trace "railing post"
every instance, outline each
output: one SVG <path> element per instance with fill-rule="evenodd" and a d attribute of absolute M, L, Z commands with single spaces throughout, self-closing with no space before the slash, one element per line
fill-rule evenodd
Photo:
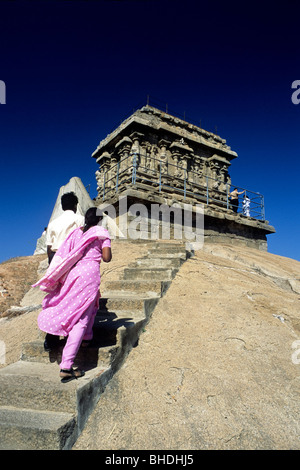
<path fill-rule="evenodd" d="M 227 182 L 226 184 L 226 205 L 228 211 L 229 208 L 229 186 Z"/>
<path fill-rule="evenodd" d="M 118 192 L 119 175 L 119 162 L 117 162 L 117 170 L 116 185 L 116 192 Z"/>
<path fill-rule="evenodd" d="M 161 192 L 161 161 L 160 159 L 159 168 L 159 192 Z"/>
<path fill-rule="evenodd" d="M 206 192 L 207 202 L 207 206 L 209 203 L 209 196 L 208 181 L 208 176 L 206 176 L 206 185 L 207 187 Z"/>
<path fill-rule="evenodd" d="M 132 184 L 135 184 L 136 182 L 136 153 L 132 154 L 134 155 L 133 164 L 132 180 Z"/>
<path fill-rule="evenodd" d="M 103 186 L 103 202 L 105 198 L 105 178 L 106 174 L 104 171 Z"/>

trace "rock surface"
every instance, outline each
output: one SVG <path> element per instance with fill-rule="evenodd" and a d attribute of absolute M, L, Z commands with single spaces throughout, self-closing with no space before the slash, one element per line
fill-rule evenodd
<path fill-rule="evenodd" d="M 35 281 L 37 277 L 37 272 L 40 262 L 45 259 L 45 255 L 35 255 L 37 256 L 32 256 L 13 258 L 0 264 L 0 319 L 4 317 L 10 316 L 10 308 L 15 306 L 18 307 L 24 295 Z"/>
<path fill-rule="evenodd" d="M 166 294 L 160 301 L 136 348 L 132 350 L 124 365 L 108 384 L 74 449 L 136 449 L 176 449 L 299 449 L 300 419 L 299 402 L 300 380 L 300 357 L 295 346 L 300 349 L 299 281 L 300 277 L 300 262 L 251 249 L 231 246 L 205 244 L 204 248 L 182 266 Z M 0 319 L 0 339 L 6 346 L 5 366 L 19 359 L 22 343 L 39 337 L 36 321 L 38 310 Z M 17 271 L 11 271 L 14 260 L 0 265 L 1 280 L 13 300 L 8 307 L 34 304 L 42 299 L 28 289 L 28 275 L 21 265 L 36 262 L 35 256 L 17 260 L 20 265 Z M 127 242 L 113 242 L 113 260 L 109 265 L 102 264 L 102 289 L 108 288 L 110 280 L 118 279 L 123 270 L 147 247 Z M 19 292 L 27 293 L 21 302 L 14 299 L 14 292 Z"/>
<path fill-rule="evenodd" d="M 124 366 L 110 382 L 88 422 L 74 449 L 149 449 L 153 450 L 226 449 L 299 449 L 300 422 L 299 418 L 300 364 L 292 362 L 293 344 L 300 336 L 299 309 L 299 292 L 293 292 L 287 279 L 298 285 L 300 274 L 300 264 L 296 261 L 253 250 L 206 244 L 203 250 L 183 265 L 165 296 L 159 303 L 145 332 L 141 335 L 138 347 L 131 352 Z"/>

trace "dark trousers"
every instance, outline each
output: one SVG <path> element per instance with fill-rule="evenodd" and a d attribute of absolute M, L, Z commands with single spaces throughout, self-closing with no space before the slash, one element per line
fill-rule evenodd
<path fill-rule="evenodd" d="M 48 258 L 49 266 L 56 252 L 52 251 L 53 250 L 48 250 Z"/>
<path fill-rule="evenodd" d="M 59 345 L 60 337 L 58 336 L 47 333 L 45 339 L 44 343 L 44 347 L 46 351 L 49 351 L 58 347 Z"/>
<path fill-rule="evenodd" d="M 47 333 L 45 339 L 44 346 L 46 350 L 49 350 L 54 349 L 58 346 L 59 342 L 59 336 L 48 334 L 50 333 Z M 48 250 L 48 258 L 49 266 L 56 252 L 52 251 L 53 250 Z"/>
<path fill-rule="evenodd" d="M 238 199 L 232 199 L 231 201 L 232 209 L 236 214 L 238 211 L 238 207 L 239 203 Z"/>

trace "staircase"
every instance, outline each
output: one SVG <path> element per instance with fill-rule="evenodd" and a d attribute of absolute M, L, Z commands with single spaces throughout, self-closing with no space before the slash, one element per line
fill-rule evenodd
<path fill-rule="evenodd" d="M 74 364 L 86 370 L 85 377 L 63 384 L 59 380 L 59 366 L 64 340 L 61 340 L 61 345 L 55 352 L 45 353 L 43 346 L 43 337 L 39 341 L 23 344 L 20 360 L 0 370 L 0 450 L 10 449 L 17 450 L 48 450 L 71 449 L 82 431 L 87 420 L 104 390 L 106 385 L 123 363 L 131 349 L 137 345 L 140 334 L 150 318 L 155 307 L 168 288 L 183 262 L 192 254 L 186 250 L 184 244 L 175 242 L 149 242 L 148 256 L 141 258 L 124 270 L 123 279 L 111 282 L 109 291 L 102 293 L 94 326 L 94 336 L 92 344 L 87 348 L 80 348 Z"/>

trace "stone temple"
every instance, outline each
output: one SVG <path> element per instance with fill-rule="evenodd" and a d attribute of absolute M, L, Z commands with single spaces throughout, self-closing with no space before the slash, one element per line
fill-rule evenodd
<path fill-rule="evenodd" d="M 124 235 L 128 238 L 128 225 L 120 226 L 125 217 L 136 227 L 135 238 L 163 238 L 163 228 L 167 223 L 171 227 L 170 238 L 178 238 L 179 233 L 183 233 L 183 239 L 191 240 L 191 234 L 198 229 L 197 219 L 200 208 L 204 222 L 202 229 L 204 233 L 204 240 L 233 244 L 241 244 L 267 251 L 267 235 L 276 231 L 265 219 L 264 199 L 261 194 L 232 185 L 229 171 L 232 163 L 237 157 L 237 153 L 229 147 L 224 139 L 193 124 L 151 106 L 147 105 L 135 111 L 100 143 L 92 155 L 99 167 L 96 172 L 97 190 L 96 205 L 103 209 L 114 210 L 113 217 Z M 236 214 L 231 206 L 230 193 L 235 186 L 239 192 L 245 191 L 239 197 L 239 209 Z M 250 207 L 243 213 L 243 199 L 246 194 L 250 200 Z M 178 227 L 190 224 L 190 233 L 186 230 L 179 232 Z"/>

